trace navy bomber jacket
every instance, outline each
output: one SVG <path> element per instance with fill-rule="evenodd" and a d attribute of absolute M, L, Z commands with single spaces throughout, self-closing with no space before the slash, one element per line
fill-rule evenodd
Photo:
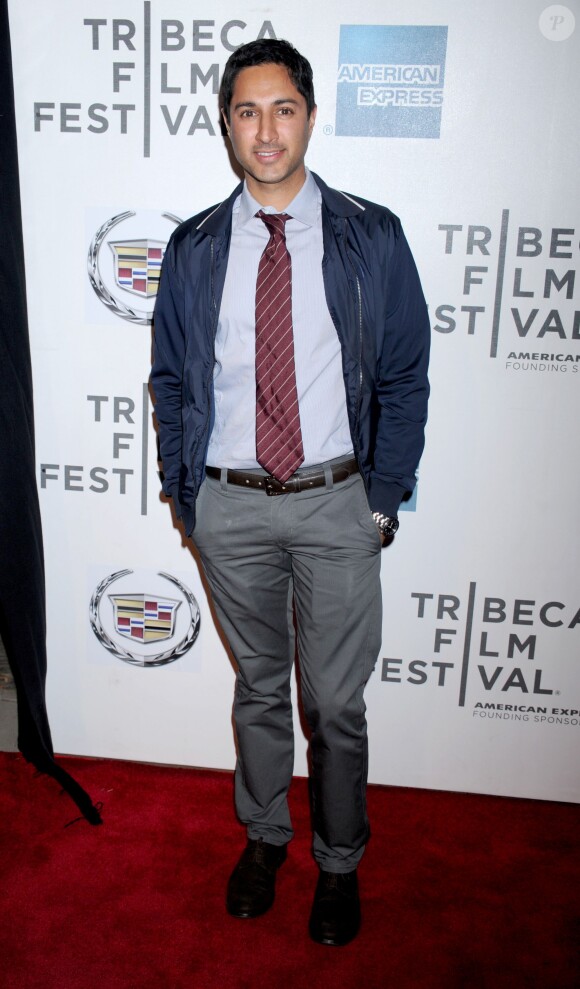
<path fill-rule="evenodd" d="M 427 310 L 416 267 L 398 218 L 384 207 L 332 190 L 313 173 L 322 195 L 323 273 L 327 305 L 341 344 L 348 415 L 354 450 L 367 490 L 371 510 L 395 516 L 402 497 L 414 487 L 416 470 L 423 448 L 429 389 L 427 374 L 430 335 Z M 213 423 L 214 343 L 228 259 L 233 205 L 241 190 L 240 185 L 226 201 L 182 223 L 174 232 L 166 249 L 154 318 L 154 360 L 151 374 L 164 475 L 163 491 L 173 498 L 178 517 L 183 518 L 188 536 L 195 527 L 195 499 L 204 476 L 206 452 Z"/>

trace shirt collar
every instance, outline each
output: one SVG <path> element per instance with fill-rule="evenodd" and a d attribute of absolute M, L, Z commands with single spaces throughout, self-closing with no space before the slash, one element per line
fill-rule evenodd
<path fill-rule="evenodd" d="M 290 216 L 306 226 L 316 226 L 321 196 L 315 181 L 310 171 L 306 168 L 306 179 L 303 185 L 295 197 L 285 210 Z M 267 213 L 277 213 L 273 207 L 264 207 L 255 200 L 248 190 L 245 180 L 240 198 L 237 225 L 241 226 L 251 221 L 259 210 L 263 209 Z"/>

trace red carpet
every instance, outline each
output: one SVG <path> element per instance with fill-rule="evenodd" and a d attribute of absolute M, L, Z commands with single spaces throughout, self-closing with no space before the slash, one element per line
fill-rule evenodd
<path fill-rule="evenodd" d="M 271 913 L 252 922 L 229 918 L 224 909 L 224 885 L 246 839 L 233 814 L 231 774 L 101 760 L 63 759 L 62 763 L 103 807 L 104 825 L 92 828 L 83 818 L 66 827 L 79 812 L 51 779 L 38 775 L 19 755 L 0 754 L 0 809 L 1 983 L 7 989 L 293 989 L 331 986 L 337 989 L 432 989 L 521 989 L 566 989 L 580 985 L 578 958 L 580 903 L 580 807 L 573 805 L 371 786 L 368 801 L 374 833 L 359 872 L 363 899 L 363 927 L 359 938 L 346 948 L 328 948 L 309 942 L 306 927 L 316 875 L 310 855 L 306 781 L 294 780 L 290 803 L 297 834 L 279 876 L 277 900 Z"/>

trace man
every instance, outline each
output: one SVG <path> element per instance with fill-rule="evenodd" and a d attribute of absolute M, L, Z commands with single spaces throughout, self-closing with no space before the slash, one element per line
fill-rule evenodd
<path fill-rule="evenodd" d="M 227 133 L 246 180 L 227 200 L 180 225 L 167 247 L 155 317 L 154 387 L 166 492 L 199 550 L 217 612 L 238 665 L 234 709 L 238 751 L 235 779 L 236 810 L 247 827 L 248 843 L 228 883 L 227 908 L 232 915 L 247 918 L 262 915 L 274 902 L 275 879 L 293 833 L 286 798 L 294 765 L 290 678 L 294 649 L 292 606 L 294 610 L 302 703 L 311 732 L 313 853 L 320 870 L 308 929 L 319 943 L 343 945 L 356 936 L 360 921 L 357 869 L 369 832 L 366 810 L 367 740 L 363 690 L 376 662 L 381 640 L 380 549 L 398 528 L 397 512 L 402 496 L 412 489 L 422 449 L 427 397 L 428 321 L 418 276 L 398 219 L 385 208 L 333 190 L 305 168 L 304 157 L 316 118 L 311 66 L 287 41 L 262 40 L 243 45 L 228 59 L 220 90 L 220 107 Z"/>

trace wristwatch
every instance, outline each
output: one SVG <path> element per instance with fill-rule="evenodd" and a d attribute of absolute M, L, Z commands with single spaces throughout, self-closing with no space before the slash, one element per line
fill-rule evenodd
<path fill-rule="evenodd" d="M 394 536 L 399 527 L 399 522 L 397 517 L 392 517 L 384 515 L 379 512 L 373 512 L 372 515 L 380 533 L 385 536 Z"/>

